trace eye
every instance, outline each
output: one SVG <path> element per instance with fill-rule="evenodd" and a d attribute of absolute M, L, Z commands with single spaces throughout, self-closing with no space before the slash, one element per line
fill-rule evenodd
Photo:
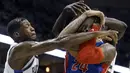
<path fill-rule="evenodd" d="M 27 24 L 25 24 L 25 28 L 28 28 L 30 26 Z"/>
<path fill-rule="evenodd" d="M 29 28 L 31 25 L 32 24 L 26 23 L 25 24 L 25 28 Z"/>

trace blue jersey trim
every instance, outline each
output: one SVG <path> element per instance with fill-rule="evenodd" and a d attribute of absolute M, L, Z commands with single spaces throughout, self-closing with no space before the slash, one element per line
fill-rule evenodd
<path fill-rule="evenodd" d="M 14 70 L 14 73 L 23 73 L 23 71 L 21 70 Z"/>
<path fill-rule="evenodd" d="M 103 42 L 96 42 L 96 45 L 97 47 L 105 43 Z"/>

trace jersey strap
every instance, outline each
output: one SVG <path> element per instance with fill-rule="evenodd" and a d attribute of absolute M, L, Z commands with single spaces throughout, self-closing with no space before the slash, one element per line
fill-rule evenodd
<path fill-rule="evenodd" d="M 33 63 L 35 58 L 35 56 L 34 56 L 30 59 L 29 63 L 28 61 L 27 64 L 21 69 L 24 71 L 28 69 Z"/>

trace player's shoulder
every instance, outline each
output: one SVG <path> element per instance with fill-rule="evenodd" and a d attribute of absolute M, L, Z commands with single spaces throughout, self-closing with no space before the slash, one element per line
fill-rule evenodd
<path fill-rule="evenodd" d="M 15 53 L 18 51 L 20 51 L 25 50 L 26 52 L 26 48 L 30 48 L 33 44 L 37 44 L 36 43 L 35 41 L 24 41 L 26 42 L 15 43 L 11 44 L 9 51 L 10 52 L 14 52 L 12 53 L 16 52 Z"/>
<path fill-rule="evenodd" d="M 10 44 L 10 48 L 11 48 L 17 45 L 19 43 L 13 42 L 15 43 Z"/>
<path fill-rule="evenodd" d="M 11 51 L 19 44 L 15 42 L 11 44 L 10 43 L 10 47 L 8 51 L 9 52 Z"/>

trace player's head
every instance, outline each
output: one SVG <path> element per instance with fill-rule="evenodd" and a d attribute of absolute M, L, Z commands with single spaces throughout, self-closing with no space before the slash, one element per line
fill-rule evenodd
<path fill-rule="evenodd" d="M 28 20 L 24 18 L 16 18 L 12 20 L 8 23 L 7 31 L 8 29 L 8 34 L 13 38 L 15 42 L 18 42 L 30 40 L 35 40 L 36 38 L 36 36 L 35 29 L 33 28 Z"/>
<path fill-rule="evenodd" d="M 99 20 L 101 19 L 95 16 L 92 18 L 94 19 L 94 23 L 90 25 L 92 26 L 89 28 L 95 30 L 93 31 L 97 31 L 101 30 L 101 29 L 103 25 L 103 24 L 100 23 L 101 20 Z M 89 29 L 88 31 L 90 31 Z"/>

